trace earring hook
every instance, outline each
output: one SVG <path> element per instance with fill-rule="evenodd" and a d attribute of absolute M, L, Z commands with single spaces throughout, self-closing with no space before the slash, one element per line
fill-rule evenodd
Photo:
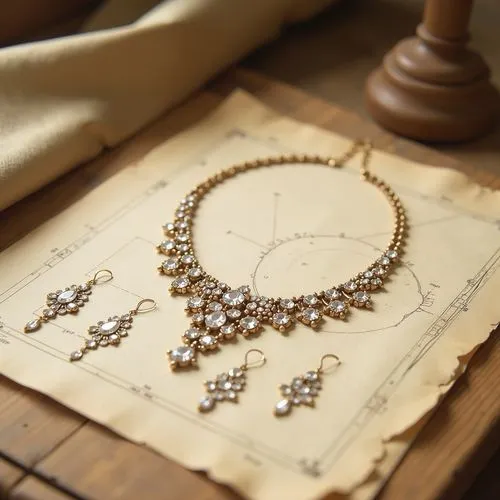
<path fill-rule="evenodd" d="M 334 354 L 327 354 L 323 356 L 322 357 L 320 361 L 320 365 L 317 371 L 320 373 L 323 373 L 324 371 L 323 367 L 326 359 L 331 358 L 335 359 L 338 363 L 336 364 L 341 364 L 341 361 L 339 357 Z"/>
<path fill-rule="evenodd" d="M 259 363 L 263 364 L 267 361 L 262 350 L 258 349 L 251 349 L 246 352 L 244 360 L 244 364 L 241 367 L 241 369 L 245 370 L 249 368 L 250 364 L 255 364 Z M 261 355 L 260 359 L 254 362 L 250 363 L 248 361 L 249 355 L 254 352 L 258 353 Z"/>
<path fill-rule="evenodd" d="M 99 279 L 103 281 L 103 282 L 107 282 L 113 279 L 113 274 L 110 270 L 106 269 L 102 269 L 102 270 L 97 271 L 94 275 L 91 281 L 94 285 L 95 284 L 97 283 Z"/>
<path fill-rule="evenodd" d="M 131 314 L 135 314 L 149 312 L 155 309 L 157 305 L 155 301 L 152 299 L 144 299 L 139 302 L 135 308 L 136 309 L 130 310 Z M 142 306 L 147 303 L 152 304 L 148 307 L 144 308 Z"/>

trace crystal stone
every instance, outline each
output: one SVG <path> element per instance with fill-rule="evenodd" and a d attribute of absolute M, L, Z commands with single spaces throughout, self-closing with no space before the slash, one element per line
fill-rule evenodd
<path fill-rule="evenodd" d="M 252 330 L 258 327 L 259 323 L 259 321 L 255 318 L 251 316 L 247 316 L 243 318 L 242 318 L 239 323 L 242 328 L 246 330 Z"/>
<path fill-rule="evenodd" d="M 291 310 L 292 309 L 295 307 L 295 304 L 293 300 L 289 299 L 282 299 L 281 298 L 280 305 L 282 308 Z"/>
<path fill-rule="evenodd" d="M 302 315 L 306 320 L 311 322 L 320 319 L 320 314 L 318 310 L 313 308 L 306 308 L 302 313 Z"/>
<path fill-rule="evenodd" d="M 172 286 L 177 289 L 184 289 L 188 287 L 190 283 L 189 284 L 189 280 L 185 277 L 178 277 L 180 278 L 176 278 L 172 283 Z"/>
<path fill-rule="evenodd" d="M 193 308 L 198 308 L 203 306 L 204 302 L 202 298 L 198 296 L 194 296 L 189 299 L 187 303 L 188 307 Z"/>
<path fill-rule="evenodd" d="M 185 243 L 189 241 L 189 235 L 188 235 L 184 233 L 181 233 L 176 236 L 176 241 L 181 243 Z"/>
<path fill-rule="evenodd" d="M 71 361 L 75 361 L 80 360 L 83 356 L 83 352 L 80 350 L 75 350 L 77 351 L 73 351 L 70 355 L 70 359 Z"/>
<path fill-rule="evenodd" d="M 185 346 L 181 346 L 171 351 L 170 356 L 169 354 L 171 360 L 181 365 L 185 365 L 191 362 L 194 358 L 194 351 L 191 347 Z"/>
<path fill-rule="evenodd" d="M 216 390 L 216 386 L 215 382 L 211 381 L 210 381 L 206 383 L 206 387 L 208 392 L 212 392 Z"/>
<path fill-rule="evenodd" d="M 249 294 L 250 292 L 250 287 L 246 285 L 242 285 L 244 286 L 241 286 L 237 289 L 240 291 L 244 294 Z"/>
<path fill-rule="evenodd" d="M 379 267 L 378 267 L 373 270 L 373 271 L 375 275 L 380 276 L 384 276 L 385 274 L 385 270 L 383 268 Z"/>
<path fill-rule="evenodd" d="M 281 416 L 285 415 L 289 413 L 291 409 L 291 404 L 289 400 L 287 399 L 283 399 L 278 402 L 275 406 L 275 413 L 277 416 Z"/>
<path fill-rule="evenodd" d="M 363 272 L 363 274 L 364 278 L 368 278 L 369 279 L 373 278 L 373 272 L 370 270 Z"/>
<path fill-rule="evenodd" d="M 238 319 L 241 315 L 241 311 L 240 311 L 237 309 L 230 309 L 226 311 L 227 316 L 231 319 Z"/>
<path fill-rule="evenodd" d="M 201 397 L 199 404 L 199 410 L 204 412 L 209 411 L 213 408 L 215 403 L 214 399 L 210 396 L 206 396 L 202 398 Z"/>
<path fill-rule="evenodd" d="M 120 322 L 119 321 L 111 320 L 113 321 L 108 321 L 99 326 L 99 333 L 103 335 L 110 335 L 114 333 L 118 330 L 120 326 Z"/>
<path fill-rule="evenodd" d="M 309 381 L 317 381 L 318 379 L 318 373 L 314 371 L 309 371 L 305 373 L 304 378 Z"/>
<path fill-rule="evenodd" d="M 184 332 L 184 337 L 189 340 L 194 340 L 200 337 L 201 333 L 201 332 L 198 328 L 194 327 L 192 328 L 190 328 Z"/>
<path fill-rule="evenodd" d="M 337 289 L 333 288 L 326 290 L 324 293 L 327 298 L 331 300 L 334 299 L 338 299 L 341 295 L 341 294 Z"/>
<path fill-rule="evenodd" d="M 187 273 L 189 277 L 195 279 L 201 277 L 202 272 L 201 268 L 197 267 L 196 267 L 189 269 L 188 273 Z"/>
<path fill-rule="evenodd" d="M 77 291 L 75 290 L 67 290 L 58 294 L 57 299 L 57 301 L 61 304 L 67 304 L 74 301 L 73 300 L 77 297 Z"/>
<path fill-rule="evenodd" d="M 208 304 L 208 309 L 213 312 L 220 311 L 222 310 L 222 305 L 219 303 L 215 301 L 213 301 Z"/>
<path fill-rule="evenodd" d="M 244 374 L 242 369 L 237 367 L 230 369 L 228 373 L 230 377 L 234 378 L 238 378 L 242 376 Z"/>
<path fill-rule="evenodd" d="M 364 291 L 358 291 L 353 295 L 354 300 L 360 303 L 364 303 L 368 301 L 369 299 L 369 295 Z"/>
<path fill-rule="evenodd" d="M 225 313 L 221 311 L 216 311 L 206 316 L 205 321 L 206 326 L 210 329 L 215 329 L 219 328 L 225 324 L 227 318 L 226 317 Z"/>
<path fill-rule="evenodd" d="M 38 318 L 30 321 L 25 325 L 24 330 L 25 332 L 29 332 L 37 330 L 41 325 L 41 320 Z"/>
<path fill-rule="evenodd" d="M 282 312 L 278 312 L 273 315 L 273 320 L 272 318 L 273 323 L 279 326 L 283 326 L 287 325 L 290 321 L 290 317 L 289 315 Z"/>
<path fill-rule="evenodd" d="M 390 259 L 393 260 L 397 258 L 398 256 L 398 252 L 395 250 L 388 250 L 385 255 Z"/>
<path fill-rule="evenodd" d="M 355 282 L 351 281 L 348 282 L 343 285 L 343 286 L 346 291 L 353 292 L 356 290 L 357 290 L 357 285 Z"/>
<path fill-rule="evenodd" d="M 300 389 L 303 385 L 303 380 L 299 377 L 294 377 L 291 384 L 294 389 Z"/>
<path fill-rule="evenodd" d="M 317 304 L 318 302 L 318 300 L 316 296 L 311 294 L 306 296 L 305 296 L 303 300 L 304 303 L 309 306 L 313 306 Z"/>
<path fill-rule="evenodd" d="M 171 240 L 164 240 L 160 245 L 160 250 L 166 253 L 170 252 L 175 249 L 175 242 L 174 242 Z"/>
<path fill-rule="evenodd" d="M 237 396 L 235 391 L 231 390 L 228 390 L 226 393 L 226 398 L 231 401 L 235 400 Z"/>
<path fill-rule="evenodd" d="M 235 332 L 235 328 L 234 324 L 227 324 L 229 325 L 224 325 L 220 328 L 220 332 L 225 335 L 230 335 L 234 333 Z"/>
<path fill-rule="evenodd" d="M 179 266 L 179 261 L 178 257 L 171 257 L 162 263 L 162 267 L 165 271 L 169 272 L 174 270 L 178 268 Z"/>
<path fill-rule="evenodd" d="M 328 306 L 330 310 L 331 310 L 335 313 L 340 313 L 344 312 L 346 308 L 344 302 L 337 300 L 333 300 L 335 301 L 330 302 Z"/>
<path fill-rule="evenodd" d="M 382 265 L 386 266 L 390 264 L 391 261 L 390 260 L 387 256 L 382 256 L 384 257 L 379 258 L 377 262 Z"/>
<path fill-rule="evenodd" d="M 236 290 L 232 290 L 223 294 L 223 301 L 230 306 L 236 306 L 240 305 L 244 302 L 245 298 L 243 293 L 240 291 Z"/>
<path fill-rule="evenodd" d="M 371 284 L 377 287 L 381 287 L 383 284 L 382 280 L 379 278 L 375 278 L 371 280 Z"/>
<path fill-rule="evenodd" d="M 192 315 L 192 321 L 197 324 L 203 323 L 203 322 L 205 318 L 203 314 L 199 313 Z"/>
<path fill-rule="evenodd" d="M 77 304 L 73 302 L 71 302 L 67 304 L 66 307 L 69 312 L 77 312 L 79 308 Z"/>
<path fill-rule="evenodd" d="M 195 260 L 194 256 L 190 254 L 184 254 L 181 258 L 181 260 L 182 264 L 187 265 L 191 265 Z"/>
<path fill-rule="evenodd" d="M 93 340 L 87 340 L 86 343 L 86 347 L 90 349 L 96 349 L 98 345 L 96 341 L 92 339 Z"/>
<path fill-rule="evenodd" d="M 165 233 L 170 233 L 174 231 L 175 227 L 173 223 L 166 223 L 163 225 L 163 229 Z"/>
<path fill-rule="evenodd" d="M 211 347 L 215 345 L 216 344 L 216 340 L 213 336 L 209 335 L 204 335 L 199 339 L 200 344 L 206 347 Z"/>

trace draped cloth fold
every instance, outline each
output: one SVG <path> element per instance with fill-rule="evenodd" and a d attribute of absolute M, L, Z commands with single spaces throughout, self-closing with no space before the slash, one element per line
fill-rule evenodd
<path fill-rule="evenodd" d="M 115 146 L 165 111 L 179 102 L 219 71 L 257 47 L 277 36 L 284 25 L 308 18 L 327 6 L 332 0 L 254 0 L 245 2 L 230 0 L 166 0 L 159 2 L 148 0 L 115 0 L 109 2 L 89 20 L 80 34 L 0 49 L 0 210 L 44 185 L 75 166 L 94 157 L 105 148 Z"/>

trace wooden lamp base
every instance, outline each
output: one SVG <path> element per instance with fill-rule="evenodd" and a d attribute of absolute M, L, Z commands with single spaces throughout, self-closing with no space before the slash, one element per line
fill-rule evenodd
<path fill-rule="evenodd" d="M 456 142 L 469 140 L 484 135 L 496 124 L 500 111 L 500 95 L 491 83 L 489 69 L 479 54 L 467 49 L 467 27 L 473 0 L 427 0 L 424 21 L 417 29 L 417 36 L 401 41 L 384 59 L 383 65 L 372 73 L 368 79 L 366 89 L 366 105 L 375 120 L 388 129 L 398 134 L 419 140 L 437 142 Z"/>

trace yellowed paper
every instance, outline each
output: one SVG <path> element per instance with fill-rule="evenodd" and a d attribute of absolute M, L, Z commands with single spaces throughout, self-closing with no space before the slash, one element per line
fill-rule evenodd
<path fill-rule="evenodd" d="M 165 358 L 166 349 L 176 347 L 189 322 L 184 313 L 185 299 L 172 297 L 166 292 L 171 279 L 159 276 L 155 268 L 163 261 L 154 248 L 162 238 L 161 225 L 171 219 L 177 203 L 194 185 L 217 170 L 241 161 L 284 151 L 339 155 L 351 145 L 345 138 L 276 115 L 242 92 L 235 93 L 210 117 L 148 154 L 137 168 L 129 168 L 0 255 L 1 371 L 8 377 L 47 394 L 130 439 L 144 443 L 189 468 L 207 471 L 214 480 L 229 484 L 251 499 L 312 499 L 331 491 L 352 492 L 356 498 L 372 498 L 410 443 L 388 441 L 418 421 L 436 403 L 462 369 L 457 359 L 486 339 L 498 320 L 500 219 L 500 195 L 478 186 L 453 171 L 426 167 L 379 152 L 373 155 L 372 170 L 391 184 L 406 206 L 411 224 L 406 255 L 382 292 L 373 294 L 374 311 L 356 310 L 346 322 L 327 319 L 317 332 L 299 326 L 285 337 L 269 328 L 257 338 L 226 345 L 217 354 L 201 357 L 199 370 L 172 374 Z M 360 181 L 358 158 L 342 169 L 300 165 L 252 171 L 236 177 L 214 190 L 202 203 L 193 233 L 200 261 L 207 271 L 233 286 L 248 284 L 260 295 L 289 296 L 324 289 L 346 280 L 373 261 L 391 238 L 392 212 L 378 190 Z M 45 294 L 88 279 L 100 268 L 111 268 L 116 278 L 95 288 L 89 303 L 77 316 L 62 316 L 30 335 L 22 333 L 23 325 L 42 310 Z M 279 396 L 276 385 L 317 366 L 321 355 L 335 353 L 344 361 L 339 369 L 326 375 L 315 409 L 298 407 L 289 418 L 278 420 L 271 411 Z M 249 347 L 263 349 L 268 363 L 248 371 L 248 384 L 238 404 L 222 403 L 211 414 L 198 414 L 197 401 L 204 393 L 202 381 L 241 363 Z M 137 316 L 129 335 L 118 348 L 100 348 L 77 363 L 69 363 L 68 354 L 80 346 L 90 324 L 133 308 L 139 299 L 152 297 L 158 302 L 158 310 Z"/>

